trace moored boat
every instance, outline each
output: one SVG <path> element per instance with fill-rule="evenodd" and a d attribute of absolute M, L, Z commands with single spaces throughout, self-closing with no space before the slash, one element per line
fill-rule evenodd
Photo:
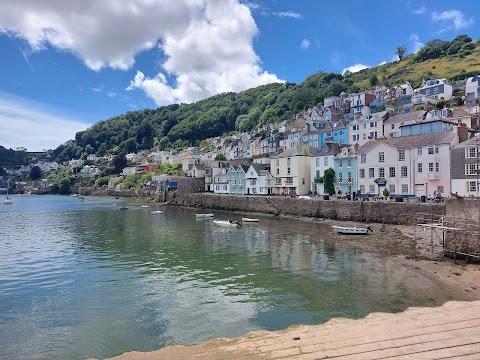
<path fill-rule="evenodd" d="M 236 228 L 241 226 L 241 224 L 237 221 L 235 221 L 230 219 L 228 220 L 214 220 L 213 222 L 215 226 L 225 227 L 229 227 Z"/>
<path fill-rule="evenodd" d="M 259 222 L 259 219 L 255 218 L 242 218 L 242 222 Z"/>
<path fill-rule="evenodd" d="M 370 231 L 374 231 L 367 225 L 359 227 L 355 226 L 352 227 L 348 226 L 342 226 L 334 225 L 332 227 L 335 232 L 339 234 L 359 234 L 366 235 Z"/>
<path fill-rule="evenodd" d="M 158 214 L 162 214 L 162 211 L 160 210 L 154 210 L 156 211 L 151 211 L 152 216 L 153 215 Z"/>
<path fill-rule="evenodd" d="M 13 201 L 7 196 L 3 202 L 4 205 L 12 205 L 13 203 Z"/>
<path fill-rule="evenodd" d="M 204 213 L 202 214 L 198 213 L 200 214 L 195 214 L 196 218 L 205 218 L 212 217 L 215 215 L 212 213 Z"/>

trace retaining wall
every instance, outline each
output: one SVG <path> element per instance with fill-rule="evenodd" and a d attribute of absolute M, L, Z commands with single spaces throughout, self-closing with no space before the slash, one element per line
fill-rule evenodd
<path fill-rule="evenodd" d="M 408 225 L 417 225 L 416 212 L 431 213 L 438 217 L 445 215 L 446 207 L 444 203 L 438 204 L 421 203 L 417 201 L 398 203 L 391 201 L 358 201 L 336 200 L 325 200 L 318 198 L 304 199 L 267 196 L 269 197 L 241 195 L 241 196 L 205 193 L 198 193 L 194 194 L 178 194 L 168 202 L 175 205 L 232 211 L 256 212 L 258 213 L 334 219 L 348 221 Z"/>

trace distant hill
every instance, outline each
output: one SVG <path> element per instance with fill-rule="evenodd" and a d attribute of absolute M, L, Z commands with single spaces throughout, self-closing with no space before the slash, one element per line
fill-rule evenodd
<path fill-rule="evenodd" d="M 288 119 L 297 113 L 322 103 L 325 97 L 337 95 L 343 92 L 359 92 L 380 85 L 393 86 L 403 84 L 408 81 L 415 87 L 419 86 L 422 80 L 435 77 L 453 80 L 463 80 L 480 72 L 480 43 L 471 39 L 466 35 L 461 35 L 450 42 L 437 39 L 428 42 L 418 53 L 405 56 L 400 60 L 357 72 L 344 74 L 319 72 L 308 77 L 302 83 L 268 84 L 237 93 L 223 93 L 192 104 L 171 105 L 158 108 L 129 112 L 100 122 L 85 131 L 78 132 L 74 139 L 58 147 L 54 153 L 57 160 L 64 161 L 92 154 L 102 156 L 106 154 L 128 153 L 158 145 L 162 149 L 177 149 L 196 144 L 209 137 L 219 136 L 234 131 L 247 131 L 264 124 L 277 122 Z"/>

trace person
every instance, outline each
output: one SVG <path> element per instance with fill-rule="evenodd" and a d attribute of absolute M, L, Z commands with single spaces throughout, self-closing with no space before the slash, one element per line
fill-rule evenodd
<path fill-rule="evenodd" d="M 441 202 L 442 198 L 441 193 L 442 192 L 438 191 L 436 193 L 436 200 L 437 202 Z"/>
<path fill-rule="evenodd" d="M 427 196 L 427 201 L 431 201 L 432 198 L 430 194 Z"/>

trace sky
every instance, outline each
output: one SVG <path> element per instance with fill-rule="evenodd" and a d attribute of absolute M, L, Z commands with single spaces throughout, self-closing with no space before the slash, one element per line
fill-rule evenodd
<path fill-rule="evenodd" d="M 418 0 L 372 1 L 257 0 L 0 0 L 0 145 L 9 148 L 25 147 L 29 151 L 52 149 L 75 137 L 75 133 L 86 129 L 97 122 L 131 111 L 158 107 L 174 103 L 190 103 L 227 91 L 237 92 L 272 82 L 302 82 L 306 77 L 319 71 L 343 73 L 347 69 L 353 72 L 397 60 L 395 54 L 397 46 L 405 46 L 410 54 L 417 52 L 426 42 L 436 38 L 450 41 L 460 34 L 466 34 L 475 40 L 480 39 L 480 3 L 473 1 Z"/>

